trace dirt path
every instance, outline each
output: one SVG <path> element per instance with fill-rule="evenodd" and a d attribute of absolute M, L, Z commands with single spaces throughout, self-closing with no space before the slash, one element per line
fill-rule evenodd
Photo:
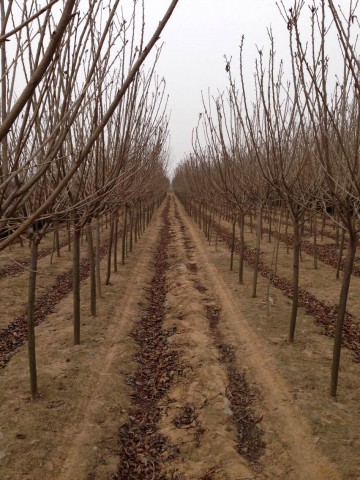
<path fill-rule="evenodd" d="M 284 381 L 277 371 L 267 347 L 256 335 L 236 307 L 237 301 L 223 280 L 221 272 L 215 267 L 209 259 L 203 241 L 197 229 L 179 204 L 179 210 L 196 250 L 197 265 L 201 265 L 200 274 L 212 282 L 215 291 L 223 310 L 225 320 L 222 327 L 225 337 L 229 336 L 236 349 L 236 355 L 239 363 L 248 367 L 252 378 L 258 385 L 263 395 L 264 419 L 265 428 L 271 429 L 274 436 L 272 444 L 268 447 L 268 451 L 264 461 L 264 475 L 268 478 L 307 479 L 320 480 L 341 478 L 334 467 L 321 453 L 314 444 L 313 437 L 309 425 L 297 407 Z"/>
<path fill-rule="evenodd" d="M 169 212 L 164 221 L 170 225 L 166 244 L 161 251 L 162 261 L 166 263 L 167 274 L 153 277 L 152 283 L 162 288 L 160 304 L 152 298 L 143 318 L 144 327 L 136 327 L 134 334 L 140 349 L 136 357 L 139 366 L 129 382 L 133 389 L 134 407 L 129 414 L 130 421 L 121 428 L 120 465 L 117 478 L 135 479 L 144 478 L 197 480 L 244 479 L 314 479 L 341 479 L 335 468 L 314 444 L 314 437 L 309 425 L 298 408 L 285 382 L 278 372 L 266 347 L 247 324 L 237 308 L 237 301 L 206 254 L 204 241 L 171 195 Z M 157 359 L 153 364 L 148 345 L 152 345 L 153 353 Z M 166 301 L 166 316 L 162 311 Z M 162 346 L 158 353 L 159 339 Z"/>
<path fill-rule="evenodd" d="M 0 480 L 49 480 L 68 478 L 74 480 L 93 478 L 104 479 L 115 473 L 118 462 L 118 428 L 125 420 L 129 399 L 124 381 L 124 369 L 131 369 L 133 348 L 127 336 L 143 300 L 143 288 L 151 274 L 152 248 L 157 237 L 160 218 L 157 212 L 149 227 L 134 247 L 133 252 L 117 274 L 113 272 L 110 285 L 103 289 L 103 298 L 98 303 L 98 315 L 94 320 L 88 312 L 89 296 L 89 284 L 87 279 L 81 285 L 82 335 L 82 345 L 72 346 L 72 302 L 71 295 L 60 302 L 53 313 L 36 329 L 37 345 L 39 398 L 32 402 L 28 394 L 28 372 L 26 348 L 22 347 L 0 373 Z M 106 264 L 102 262 L 102 279 Z"/>
<path fill-rule="evenodd" d="M 119 380 L 119 368 L 128 368 L 131 363 L 130 353 L 132 348 L 127 351 L 127 338 L 143 297 L 143 289 L 151 270 L 150 260 L 157 236 L 161 218 L 159 213 L 156 220 L 147 235 L 141 256 L 136 264 L 131 270 L 121 299 L 116 306 L 115 314 L 107 330 L 104 343 L 107 347 L 106 350 L 93 367 L 93 378 L 90 395 L 85 398 L 81 409 L 83 413 L 68 448 L 68 455 L 65 461 L 63 470 L 57 478 L 63 480 L 84 479 L 96 474 L 96 478 L 104 478 L 105 472 L 109 473 L 109 469 L 101 466 L 101 462 L 92 466 L 94 470 L 89 474 L 89 467 L 94 460 L 94 450 L 98 459 L 107 453 L 99 451 L 99 446 L 92 451 L 88 448 L 90 443 L 103 442 L 104 436 L 104 426 L 115 430 L 116 424 L 110 426 L 111 414 L 115 405 L 109 404 L 109 400 L 113 394 L 113 383 Z M 120 402 L 124 400 L 120 394 L 117 400 L 117 407 L 123 414 L 128 413 L 122 407 Z M 107 460 L 112 469 L 119 459 L 113 454 L 111 463 Z M 93 457 L 91 462 L 88 456 Z"/>
<path fill-rule="evenodd" d="M 0 373 L 0 478 L 6 480 L 151 480 L 337 480 L 342 478 L 334 466 L 322 453 L 313 432 L 276 364 L 267 342 L 258 335 L 241 312 L 238 298 L 211 257 L 204 238 L 173 195 L 169 195 L 136 247 L 127 264 L 113 278 L 99 305 L 99 316 L 94 320 L 84 312 L 82 321 L 83 343 L 80 347 L 71 347 L 71 298 L 61 300 L 54 314 L 37 328 L 40 398 L 33 403 L 25 393 L 28 389 L 26 352 L 23 347 Z M 82 284 L 83 304 L 88 302 L 88 283 Z"/>

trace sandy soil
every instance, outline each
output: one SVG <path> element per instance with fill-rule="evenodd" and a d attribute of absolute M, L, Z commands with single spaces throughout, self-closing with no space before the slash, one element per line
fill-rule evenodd
<path fill-rule="evenodd" d="M 333 305 L 337 303 L 339 298 L 341 285 L 342 271 L 340 274 L 340 280 L 335 279 L 336 270 L 332 267 L 318 260 L 318 269 L 314 269 L 313 257 L 303 252 L 300 264 L 300 287 L 306 290 L 327 303 Z M 288 254 L 286 245 L 280 241 L 279 246 L 277 269 L 277 275 L 287 278 L 291 280 L 292 251 L 291 247 Z M 359 316 L 360 308 L 360 298 L 358 294 L 360 290 L 360 278 L 353 276 L 351 282 L 348 303 L 348 312 L 355 316 Z M 274 265 L 274 250 L 276 247 L 276 241 L 273 237 L 271 244 L 268 240 L 268 235 L 264 234 L 261 244 L 261 260 L 268 265 Z M 245 241 L 247 245 L 255 247 L 255 228 L 251 234 L 248 224 L 245 229 Z M 322 242 L 319 234 L 318 245 L 326 245 L 335 244 L 334 240 L 324 236 Z M 231 231 L 231 227 L 230 223 L 222 219 L 220 223 Z M 305 236 L 305 240 L 312 241 L 310 237 Z M 333 228 L 328 227 L 327 231 L 331 233 Z M 264 228 L 268 227 L 267 222 L 264 222 Z M 289 235 L 293 229 L 289 226 Z M 239 235 L 238 228 L 235 233 Z M 283 226 L 282 230 L 283 234 L 285 230 Z M 344 249 L 344 256 L 346 252 Z"/>
<path fill-rule="evenodd" d="M 320 448 L 324 454 L 335 463 L 342 479 L 360 479 L 359 433 L 360 427 L 359 407 L 360 403 L 360 364 L 354 362 L 353 355 L 347 350 L 343 348 L 339 381 L 338 399 L 335 403 L 328 395 L 333 340 L 322 335 L 322 329 L 314 325 L 313 318 L 307 315 L 303 309 L 299 309 L 296 344 L 290 345 L 286 342 L 292 302 L 278 290 L 271 286 L 270 290 L 271 304 L 270 316 L 268 316 L 266 302 L 267 280 L 259 276 L 258 298 L 251 299 L 253 270 L 245 266 L 245 286 L 238 285 L 238 272 L 236 267 L 233 272 L 229 271 L 230 255 L 227 247 L 220 242 L 215 246 L 215 237 L 210 245 L 205 247 L 211 263 L 217 266 L 217 278 L 222 277 L 237 299 L 237 309 L 249 323 L 253 332 L 264 341 L 272 356 L 274 368 L 285 378 L 291 394 L 290 401 L 298 406 L 309 422 L 312 434 L 311 446 Z M 324 292 L 331 292 L 330 298 L 332 304 L 336 303 L 340 283 L 335 281 L 334 270 L 319 262 L 319 269 L 314 277 L 312 292 L 321 300 Z M 286 247 L 282 246 L 283 255 L 279 259 L 285 277 L 291 278 L 291 255 L 286 255 Z M 301 282 L 306 284 L 308 271 L 313 270 L 311 259 L 304 253 L 301 268 Z M 262 259 L 270 258 L 274 245 L 267 243 L 265 236 L 262 245 Z M 248 230 L 246 237 L 248 244 L 253 244 L 254 238 Z M 359 279 L 353 278 L 353 290 Z M 249 350 L 249 355 L 253 355 L 253 349 L 245 346 Z M 201 237 L 204 245 L 204 236 L 201 231 Z M 303 266 L 307 262 L 307 269 Z"/>
<path fill-rule="evenodd" d="M 14 275 L 10 275 L 5 278 L 0 279 L 2 289 L 1 296 L 1 303 L 5 308 L 0 317 L 0 329 L 6 327 L 13 318 L 22 314 L 26 311 L 27 303 L 27 294 L 29 269 L 27 266 L 22 270 Z M 37 288 L 37 298 L 51 286 L 54 284 L 57 276 L 67 270 L 72 268 L 72 251 L 69 251 L 68 245 L 61 247 L 61 257 L 57 259 L 56 252 L 52 257 L 51 252 L 38 260 Z M 29 247 L 25 241 L 23 249 L 17 244 L 12 248 L 10 258 L 6 252 L 1 254 L 0 258 L 4 263 L 1 267 L 7 265 L 16 264 L 16 260 L 27 260 L 29 257 Z M 48 234 L 41 242 L 39 248 L 40 252 L 49 250 L 52 246 L 52 235 Z M 81 253 L 82 259 L 88 255 L 86 241 L 83 241 L 81 247 Z M 108 238 L 108 230 L 103 229 L 101 233 L 101 241 L 102 243 Z M 67 233 L 61 230 L 60 241 L 65 241 L 67 237 Z"/>
<path fill-rule="evenodd" d="M 332 340 L 321 335 L 309 316 L 300 311 L 298 342 L 291 346 L 285 341 L 290 308 L 289 299 L 271 289 L 274 300 L 269 319 L 263 297 L 267 282 L 260 278 L 258 299 L 250 299 L 251 270 L 245 269 L 246 285 L 239 287 L 236 272 L 229 272 L 229 252 L 222 243 L 208 245 L 202 233 L 187 216 L 179 202 L 171 196 L 169 218 L 172 238 L 167 251 L 169 268 L 166 273 L 166 314 L 162 328 L 167 334 L 167 340 L 178 356 L 181 367 L 158 406 L 161 415 L 156 427 L 177 454 L 160 462 L 162 478 L 183 480 L 258 479 L 311 480 L 360 479 L 359 433 L 360 427 L 360 366 L 354 362 L 350 353 L 344 350 L 338 403 L 328 399 L 327 392 Z M 82 346 L 72 347 L 71 297 L 61 301 L 52 315 L 36 329 L 40 398 L 34 401 L 29 398 L 26 349 L 22 347 L 0 374 L 0 478 L 5 480 L 104 480 L 113 478 L 122 462 L 119 429 L 132 415 L 132 388 L 127 379 L 136 369 L 139 350 L 131 332 L 147 304 L 146 289 L 154 273 L 153 257 L 162 224 L 163 205 L 153 218 L 149 227 L 138 242 L 126 265 L 112 276 L 111 285 L 103 289 L 97 318 L 93 319 L 88 314 L 88 281 L 82 284 Z M 230 389 L 234 372 L 244 376 L 251 403 L 244 411 L 236 409 L 236 386 Z M 254 450 L 240 438 L 247 417 L 252 426 L 249 436 L 259 446 Z M 221 312 L 215 328 L 208 311 Z M 232 353 L 227 361 L 221 349 L 226 345 Z"/>

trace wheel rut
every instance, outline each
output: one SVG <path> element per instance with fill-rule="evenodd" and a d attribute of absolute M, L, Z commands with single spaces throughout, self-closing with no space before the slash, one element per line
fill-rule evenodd
<path fill-rule="evenodd" d="M 240 370 L 244 369 L 255 391 L 254 403 L 257 407 L 253 418 L 254 424 L 265 431 L 264 438 L 266 445 L 262 456 L 258 455 L 259 469 L 252 468 L 249 478 L 299 480 L 337 480 L 341 478 L 336 468 L 314 444 L 311 427 L 296 404 L 286 382 L 280 374 L 267 346 L 258 336 L 241 312 L 239 300 L 226 284 L 220 271 L 212 262 L 207 252 L 204 239 L 176 198 L 179 218 L 183 221 L 182 231 L 187 238 L 187 242 L 193 244 L 192 254 L 196 256 L 195 263 L 190 255 L 186 261 L 197 264 L 191 268 L 198 271 L 199 276 L 196 280 L 196 284 L 202 291 L 198 294 L 211 305 L 211 301 L 216 297 L 215 308 L 207 310 L 211 329 L 219 329 L 220 337 L 215 339 L 215 343 L 225 343 L 225 356 L 229 355 Z M 225 478 L 218 475 L 216 469 L 212 465 L 204 479 Z M 247 454 L 246 448 L 242 452 L 243 457 Z M 239 390 L 246 391 L 246 387 L 239 387 Z M 239 448 L 237 442 L 234 448 Z"/>
<path fill-rule="evenodd" d="M 174 197 L 170 195 L 163 213 L 163 223 L 154 255 L 154 276 L 146 289 L 147 303 L 141 316 L 135 323 L 131 335 L 137 345 L 138 350 L 134 358 L 137 364 L 134 373 L 126 375 L 126 380 L 131 389 L 132 408 L 128 413 L 128 419 L 119 429 L 120 451 L 120 464 L 114 479 L 200 480 L 211 479 L 245 480 L 254 478 L 260 471 L 259 459 L 264 449 L 259 423 L 261 419 L 253 410 L 256 394 L 247 383 L 243 374 L 234 367 L 232 350 L 221 337 L 216 325 L 220 320 L 220 309 L 198 275 L 198 268 L 192 254 L 194 247 L 175 208 Z"/>
<path fill-rule="evenodd" d="M 237 441 L 236 450 L 252 465 L 255 470 L 259 471 L 259 460 L 264 452 L 265 448 L 265 444 L 262 438 L 263 432 L 258 425 L 262 419 L 262 415 L 256 415 L 252 405 L 256 402 L 257 393 L 248 383 L 245 373 L 236 368 L 234 347 L 226 342 L 219 327 L 221 321 L 222 309 L 216 302 L 215 296 L 209 297 L 208 290 L 202 283 L 198 276 L 198 266 L 195 262 L 193 249 L 190 239 L 186 232 L 186 228 L 179 214 L 177 206 L 175 204 L 175 215 L 180 225 L 186 251 L 189 261 L 188 268 L 192 272 L 194 287 L 202 294 L 202 298 L 214 344 L 218 352 L 219 362 L 225 366 L 228 380 L 228 384 L 226 388 L 226 397 L 228 402 L 228 406 L 232 413 L 237 433 Z"/>

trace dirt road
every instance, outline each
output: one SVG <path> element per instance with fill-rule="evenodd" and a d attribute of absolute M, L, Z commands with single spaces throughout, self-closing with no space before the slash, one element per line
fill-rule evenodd
<path fill-rule="evenodd" d="M 294 400 L 281 376 L 278 372 L 265 344 L 260 340 L 238 308 L 239 299 L 234 297 L 224 281 L 221 273 L 211 262 L 204 247 L 204 239 L 192 222 L 186 215 L 180 205 L 179 209 L 190 238 L 194 245 L 193 256 L 201 266 L 199 274 L 209 291 L 213 293 L 223 311 L 222 322 L 220 328 L 225 338 L 234 346 L 236 354 L 236 363 L 247 371 L 247 376 L 258 386 L 260 406 L 264 416 L 262 424 L 266 433 L 265 438 L 267 445 L 265 454 L 261 464 L 263 478 L 312 479 L 332 479 L 341 478 L 335 468 L 320 452 L 314 444 L 312 432 L 307 422 L 295 404 Z"/>
<path fill-rule="evenodd" d="M 173 195 L 169 195 L 138 244 L 126 267 L 113 280 L 104 297 L 98 319 L 84 318 L 84 344 L 79 347 L 70 347 L 71 327 L 64 328 L 64 320 L 71 310 L 70 299 L 62 301 L 53 315 L 36 330 L 42 366 L 38 375 L 42 397 L 33 403 L 26 397 L 26 357 L 24 349 L 20 350 L 1 373 L 2 386 L 0 414 L 0 479 L 17 479 L 102 480 L 106 479 L 207 480 L 283 479 L 294 480 L 333 480 L 343 478 L 320 450 L 307 420 L 297 406 L 287 384 L 279 372 L 266 343 L 257 335 L 240 312 L 239 299 L 227 285 L 220 270 L 212 262 L 202 236 Z"/>

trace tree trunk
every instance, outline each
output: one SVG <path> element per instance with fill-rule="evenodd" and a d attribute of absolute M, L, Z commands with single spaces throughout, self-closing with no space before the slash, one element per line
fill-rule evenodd
<path fill-rule="evenodd" d="M 144 213 L 145 209 L 144 208 L 144 204 L 141 204 L 140 209 L 140 225 L 139 238 L 141 237 L 144 232 L 145 228 L 145 218 Z"/>
<path fill-rule="evenodd" d="M 272 216 L 270 208 L 269 208 L 268 212 L 269 220 L 268 219 L 269 223 L 268 240 L 269 243 L 271 243 L 272 229 Z"/>
<path fill-rule="evenodd" d="M 300 242 L 300 261 L 303 262 L 302 246 Z M 300 238 L 302 238 L 303 232 L 303 224 L 301 224 L 300 229 Z"/>
<path fill-rule="evenodd" d="M 239 258 L 239 284 L 242 285 L 244 284 L 243 272 L 244 268 L 244 252 L 245 246 L 244 225 L 244 215 L 245 214 L 241 213 L 239 218 L 240 236 Z"/>
<path fill-rule="evenodd" d="M 55 245 L 56 252 L 57 256 L 57 258 L 60 258 L 61 256 L 60 240 L 59 235 L 59 228 L 57 223 L 56 223 L 54 231 Z"/>
<path fill-rule="evenodd" d="M 146 228 L 146 207 L 144 203 L 142 206 L 141 214 L 142 213 L 141 231 L 141 235 L 145 232 Z"/>
<path fill-rule="evenodd" d="M 1 62 L 1 70 L 0 74 L 1 78 L 1 123 L 5 120 L 7 113 L 7 96 L 8 98 L 7 85 L 8 80 L 7 73 L 7 46 L 5 41 L 3 41 L 0 48 Z M 8 150 L 8 137 L 6 134 L 1 141 L 1 153 L 0 174 L 3 182 L 9 175 Z M 2 36 L 6 33 L 7 15 L 5 9 L 5 2 L 1 2 L 0 11 L 1 9 L 1 27 L 0 32 Z"/>
<path fill-rule="evenodd" d="M 74 345 L 80 344 L 80 249 L 81 231 L 75 222 L 73 236 L 73 314 L 74 336 Z"/>
<path fill-rule="evenodd" d="M 125 207 L 124 218 L 123 226 L 122 239 L 122 265 L 125 265 L 126 246 L 127 232 L 127 207 Z"/>
<path fill-rule="evenodd" d="M 142 209 L 141 202 L 138 208 L 137 215 L 138 219 L 137 220 L 137 238 L 139 241 L 141 236 L 142 230 Z"/>
<path fill-rule="evenodd" d="M 93 240 L 92 226 L 90 222 L 87 227 L 87 232 L 88 254 L 89 258 L 90 276 L 90 312 L 92 317 L 96 317 L 96 275 L 95 260 Z"/>
<path fill-rule="evenodd" d="M 54 264 L 53 263 L 53 258 L 55 250 L 55 231 L 54 233 L 52 245 L 52 248 L 50 258 L 50 265 Z M 30 248 L 31 246 L 31 240 L 30 242 Z"/>
<path fill-rule="evenodd" d="M 357 241 L 356 234 L 350 231 L 350 235 L 343 278 L 336 321 L 334 342 L 333 355 L 331 370 L 330 395 L 336 398 L 337 389 L 340 360 L 342 341 L 342 335 L 344 322 L 345 318 L 347 301 L 355 256 L 356 255 Z"/>
<path fill-rule="evenodd" d="M 300 250 L 301 244 L 300 227 L 299 220 L 295 218 L 294 223 L 294 233 L 293 256 L 293 298 L 291 316 L 289 334 L 289 342 L 292 343 L 294 342 L 295 333 L 297 316 L 298 305 L 299 287 L 299 280 Z"/>
<path fill-rule="evenodd" d="M 118 229 L 119 221 L 118 212 L 115 213 L 114 233 L 114 251 L 113 255 L 114 267 L 114 272 L 117 272 L 118 270 L 117 254 L 118 246 Z"/>
<path fill-rule="evenodd" d="M 256 244 L 255 261 L 254 270 L 253 281 L 253 285 L 252 298 L 255 298 L 257 293 L 257 288 L 258 270 L 260 255 L 261 233 L 261 231 L 262 209 L 260 207 L 258 214 L 256 229 Z"/>
<path fill-rule="evenodd" d="M 206 238 L 207 235 L 208 223 L 208 218 L 206 206 L 204 204 L 203 209 L 203 232 Z"/>
<path fill-rule="evenodd" d="M 38 395 L 37 382 L 36 355 L 35 336 L 35 308 L 36 286 L 37 267 L 38 257 L 38 250 L 39 240 L 36 236 L 32 241 L 31 246 L 30 272 L 29 276 L 28 293 L 28 323 L 27 327 L 28 339 L 28 354 L 30 378 L 30 386 L 32 398 L 34 398 Z"/>
<path fill-rule="evenodd" d="M 138 208 L 136 208 L 135 218 L 134 227 L 134 242 L 137 243 L 138 237 L 138 229 L 139 219 Z"/>
<path fill-rule="evenodd" d="M 338 254 L 337 264 L 336 275 L 336 279 L 339 279 L 341 266 L 343 253 L 344 245 L 345 234 L 345 230 L 343 229 L 342 228 L 341 235 L 340 244 Z"/>
<path fill-rule="evenodd" d="M 129 250 L 130 254 L 132 252 L 133 244 L 133 219 L 134 217 L 133 210 L 131 210 L 130 215 L 130 220 L 129 243 Z"/>
<path fill-rule="evenodd" d="M 215 211 L 212 215 L 212 217 L 210 213 L 210 220 L 208 232 L 208 238 L 209 246 L 211 246 L 211 240 L 213 231 L 213 227 L 215 220 Z"/>
<path fill-rule="evenodd" d="M 231 250 L 230 267 L 230 271 L 234 270 L 233 269 L 233 264 L 235 245 L 235 234 L 236 222 L 235 220 L 233 221 L 232 236 Z"/>
<path fill-rule="evenodd" d="M 335 248 L 337 249 L 339 248 L 340 238 L 340 231 L 339 233 L 340 228 L 338 222 L 338 217 L 335 212 L 334 214 L 334 218 L 337 220 L 336 225 L 336 239 Z"/>
<path fill-rule="evenodd" d="M 111 271 L 111 262 L 112 250 L 114 231 L 114 224 L 115 222 L 114 215 L 111 214 L 110 223 L 110 228 L 108 245 L 107 262 L 107 270 L 105 282 L 105 285 L 108 285 L 110 281 Z"/>
<path fill-rule="evenodd" d="M 313 248 L 314 250 L 313 255 L 314 265 L 314 269 L 316 269 L 318 268 L 317 259 L 317 234 L 316 219 L 316 215 L 314 218 L 313 238 Z"/>
<path fill-rule="evenodd" d="M 100 219 L 99 216 L 96 220 L 96 260 L 96 279 L 97 291 L 98 299 L 102 297 L 101 285 L 101 281 L 100 260 Z"/>
<path fill-rule="evenodd" d="M 67 223 L 67 231 L 68 241 L 67 239 L 68 243 L 68 251 L 71 252 L 71 225 L 69 220 Z"/>
<path fill-rule="evenodd" d="M 287 209 L 286 216 L 285 234 L 286 241 L 287 253 L 288 255 L 289 253 L 289 242 L 288 235 L 289 217 L 289 212 Z"/>

